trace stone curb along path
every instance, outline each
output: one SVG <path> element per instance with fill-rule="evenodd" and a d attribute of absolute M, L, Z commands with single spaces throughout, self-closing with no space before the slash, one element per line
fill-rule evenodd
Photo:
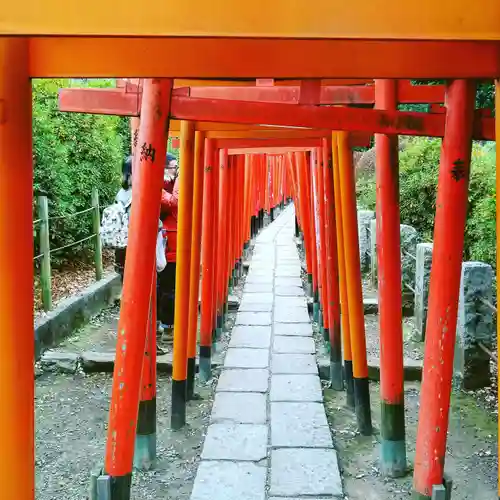
<path fill-rule="evenodd" d="M 326 417 L 316 362 L 312 327 L 307 310 L 307 303 L 300 278 L 300 260 L 293 238 L 294 226 L 294 209 L 290 207 L 258 236 L 238 315 L 217 387 L 212 413 L 192 493 L 191 500 L 259 500 L 344 498 L 338 463 Z"/>

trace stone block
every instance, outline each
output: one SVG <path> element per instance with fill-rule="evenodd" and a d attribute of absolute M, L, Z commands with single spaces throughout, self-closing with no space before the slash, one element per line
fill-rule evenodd
<path fill-rule="evenodd" d="M 43 371 L 73 374 L 77 371 L 80 360 L 80 356 L 76 353 L 71 352 L 53 351 L 47 351 L 41 356 L 40 365 Z"/>
<path fill-rule="evenodd" d="M 402 224 L 400 227 L 400 239 L 401 257 L 402 285 L 403 305 L 414 302 L 414 293 L 405 286 L 406 284 L 415 290 L 416 260 L 416 250 L 419 237 L 416 229 L 411 226 Z"/>
<path fill-rule="evenodd" d="M 375 212 L 368 210 L 359 210 L 357 213 L 360 259 L 361 269 L 362 273 L 368 272 L 370 268 L 370 225 L 371 221 L 375 219 Z"/>
<path fill-rule="evenodd" d="M 231 334 L 231 338 L 229 344 L 229 348 L 254 348 L 267 349 L 270 347 L 271 333 L 271 326 L 248 326 L 240 325 L 234 327 Z"/>
<path fill-rule="evenodd" d="M 273 289 L 273 285 L 271 284 L 255 284 L 249 283 L 245 285 L 244 289 L 244 293 L 272 293 Z"/>
<path fill-rule="evenodd" d="M 425 335 L 427 318 L 429 289 L 430 281 L 430 276 L 432 261 L 433 243 L 418 243 L 416 249 L 415 291 L 415 325 L 417 340 L 425 341 Z"/>
<path fill-rule="evenodd" d="M 302 287 L 303 283 L 301 278 L 299 277 L 276 277 L 275 281 L 275 285 L 278 286 L 287 286 Z"/>
<path fill-rule="evenodd" d="M 271 325 L 271 312 L 238 312 L 236 319 L 236 325 L 262 326 Z"/>
<path fill-rule="evenodd" d="M 258 393 L 242 393 L 218 392 L 215 397 L 212 411 L 211 420 L 213 423 L 218 422 L 229 422 L 237 424 L 265 424 L 267 412 L 266 409 L 266 395 Z"/>
<path fill-rule="evenodd" d="M 300 279 L 301 273 L 301 269 L 300 265 L 282 265 L 278 264 L 275 274 L 276 274 L 276 277 L 299 277 Z"/>
<path fill-rule="evenodd" d="M 248 303 L 244 301 L 243 301 L 240 306 L 239 308 L 239 312 L 254 312 L 252 313 L 260 312 L 269 313 L 271 312 L 273 308 L 273 304 L 271 303 L 267 303 L 262 304 L 256 303 Z"/>
<path fill-rule="evenodd" d="M 322 394 L 320 380 L 318 375 L 277 375 L 273 373 L 271 380 L 270 400 L 273 402 L 322 402 Z"/>
<path fill-rule="evenodd" d="M 273 293 L 249 293 L 245 291 L 242 298 L 242 303 L 250 304 L 251 303 L 264 304 L 273 303 L 274 297 Z"/>
<path fill-rule="evenodd" d="M 317 375 L 318 371 L 316 363 L 315 356 L 311 354 L 273 354 L 271 360 L 271 370 L 273 374 L 310 374 Z"/>
<path fill-rule="evenodd" d="M 311 354 L 315 353 L 315 345 L 312 337 L 288 336 L 275 336 L 273 340 L 273 352 L 281 354 Z"/>
<path fill-rule="evenodd" d="M 306 323 L 310 321 L 310 320 L 307 308 L 299 308 L 279 307 L 275 307 L 274 318 L 275 323 Z"/>
<path fill-rule="evenodd" d="M 489 356 L 479 347 L 478 342 L 491 349 L 494 335 L 493 310 L 484 301 L 492 303 L 492 289 L 493 271 L 490 265 L 480 262 L 463 262 L 462 267 L 458 313 L 456 342 L 454 362 L 455 366 L 455 374 L 459 379 L 463 388 L 471 390 L 485 387 L 491 383 Z"/>
<path fill-rule="evenodd" d="M 268 391 L 269 383 L 269 371 L 266 369 L 227 369 L 222 371 L 217 384 L 217 392 L 255 392 L 264 393 Z"/>
<path fill-rule="evenodd" d="M 332 449 L 308 449 L 292 448 L 290 449 L 280 449 L 272 451 L 271 460 L 271 476 L 270 495 L 287 496 L 307 496 L 320 495 L 338 498 L 343 498 L 342 485 L 336 452 Z"/>
<path fill-rule="evenodd" d="M 304 297 L 305 293 L 302 287 L 296 286 L 287 286 L 277 285 L 275 288 L 275 295 L 278 297 Z"/>
<path fill-rule="evenodd" d="M 272 447 L 286 447 L 309 448 L 313 447 L 324 448 L 332 448 L 333 444 L 324 408 L 322 403 L 287 403 L 271 403 L 271 443 Z"/>
<path fill-rule="evenodd" d="M 313 337 L 313 331 L 311 323 L 274 323 L 274 335 L 279 336 L 290 336 Z"/>
<path fill-rule="evenodd" d="M 267 458 L 267 450 L 268 430 L 267 425 L 259 424 L 240 424 L 222 423 L 220 424 L 212 424 L 208 427 L 201 457 L 202 459 L 219 460 L 258 461 Z"/>
<path fill-rule="evenodd" d="M 224 362 L 224 368 L 267 368 L 269 363 L 269 355 L 268 350 L 261 349 L 239 348 L 231 348 L 227 350 Z"/>
<path fill-rule="evenodd" d="M 203 460 L 200 464 L 198 468 L 190 500 L 265 500 L 265 491 L 267 470 L 265 466 L 246 462 L 212 461 Z"/>
<path fill-rule="evenodd" d="M 307 308 L 307 299 L 304 297 L 275 297 L 275 306 L 278 308 Z"/>
<path fill-rule="evenodd" d="M 264 275 L 256 275 L 252 274 L 254 275 L 248 275 L 245 282 L 248 284 L 248 283 L 257 284 L 272 284 L 274 279 L 274 278 L 272 274 Z"/>
<path fill-rule="evenodd" d="M 378 288 L 378 278 L 377 267 L 378 263 L 377 258 L 376 232 L 376 219 L 372 219 L 370 222 L 370 281 L 373 288 Z"/>

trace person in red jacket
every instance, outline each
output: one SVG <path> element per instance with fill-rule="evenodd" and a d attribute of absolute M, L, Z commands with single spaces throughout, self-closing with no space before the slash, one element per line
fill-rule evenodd
<path fill-rule="evenodd" d="M 164 340 L 171 341 L 173 336 L 175 301 L 176 252 L 178 211 L 179 187 L 177 163 L 177 158 L 168 152 L 164 176 L 164 188 L 162 191 L 160 217 L 163 224 L 163 230 L 164 236 L 167 240 L 166 246 L 167 266 L 158 276 L 157 310 L 158 320 L 158 332 Z"/>

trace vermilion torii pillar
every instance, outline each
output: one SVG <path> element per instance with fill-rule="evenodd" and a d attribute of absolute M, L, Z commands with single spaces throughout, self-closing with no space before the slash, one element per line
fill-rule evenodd
<path fill-rule="evenodd" d="M 434 235 L 434 246 L 429 296 L 424 365 L 422 381 L 414 473 L 414 499 L 431 500 L 434 486 L 442 485 L 445 460 L 450 398 L 451 393 L 457 317 L 466 217 L 472 141 L 472 131 L 476 85 L 474 81 L 457 80 L 451 82 L 447 95 L 447 105 L 446 126 L 440 161 Z"/>
<path fill-rule="evenodd" d="M 377 232 L 378 286 L 380 345 L 381 438 L 381 466 L 382 474 L 392 477 L 403 476 L 406 472 L 403 348 L 400 242 L 399 177 L 398 152 L 398 136 L 393 135 L 375 134 L 376 158 L 376 202 Z M 376 80 L 375 85 L 376 108 L 380 109 L 397 110 L 397 80 Z"/>
<path fill-rule="evenodd" d="M 154 264 L 155 246 L 160 208 L 160 202 L 166 151 L 166 139 L 172 84 L 172 80 L 164 79 L 145 80 L 137 154 L 141 156 L 137 159 L 133 188 L 134 204 L 131 211 L 129 234 L 120 319 L 118 325 L 116 355 L 105 458 L 104 480 L 110 482 L 111 500 L 129 500 L 132 475 L 132 467 L 139 401 L 143 355 L 145 350 L 151 291 L 151 277 Z M 147 278 L 137 280 L 137 275 Z"/>
<path fill-rule="evenodd" d="M 0 481 L 3 498 L 29 500 L 34 499 L 34 341 L 33 315 L 33 221 L 32 217 L 33 173 L 31 108 L 32 104 L 29 68 L 29 49 L 28 40 L 21 38 L 0 38 L 0 277 L 0 435 L 2 464 L 0 468 Z"/>

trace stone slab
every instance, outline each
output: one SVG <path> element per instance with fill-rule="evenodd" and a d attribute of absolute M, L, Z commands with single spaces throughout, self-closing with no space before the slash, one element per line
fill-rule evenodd
<path fill-rule="evenodd" d="M 226 422 L 238 424 L 266 424 L 266 397 L 264 394 L 252 393 L 243 393 L 217 392 L 215 398 L 212 411 L 211 420 L 214 423 L 219 422 Z"/>
<path fill-rule="evenodd" d="M 269 355 L 268 350 L 261 349 L 241 348 L 231 348 L 227 350 L 224 362 L 224 368 L 267 368 L 269 363 Z"/>
<path fill-rule="evenodd" d="M 278 308 L 307 308 L 307 299 L 304 297 L 275 297 L 275 306 Z"/>
<path fill-rule="evenodd" d="M 325 448 L 332 448 L 333 444 L 324 408 L 322 403 L 271 403 L 271 445 L 274 447 L 297 447 L 308 448 L 312 447 Z"/>
<path fill-rule="evenodd" d="M 318 375 L 318 370 L 314 355 L 308 354 L 273 354 L 271 362 L 271 370 L 273 374 L 307 374 Z"/>
<path fill-rule="evenodd" d="M 239 312 L 265 312 L 269 313 L 271 312 L 273 308 L 273 304 L 272 303 L 262 304 L 254 303 L 250 303 L 243 301 L 240 306 L 239 308 Z"/>
<path fill-rule="evenodd" d="M 202 461 L 199 465 L 190 500 L 265 500 L 265 493 L 266 477 L 267 471 L 265 466 L 251 463 L 241 462 L 217 461 Z"/>
<path fill-rule="evenodd" d="M 227 369 L 222 371 L 217 384 L 217 392 L 255 392 L 264 393 L 268 391 L 269 383 L 269 371 L 266 369 Z"/>
<path fill-rule="evenodd" d="M 283 354 L 315 354 L 315 345 L 312 337 L 286 336 L 275 336 L 273 340 L 273 352 Z"/>
<path fill-rule="evenodd" d="M 271 273 L 268 275 L 248 275 L 246 278 L 246 283 L 261 284 L 272 284 L 274 279 Z"/>
<path fill-rule="evenodd" d="M 245 285 L 244 289 L 244 293 L 271 293 L 273 290 L 273 286 L 271 283 L 267 284 L 257 284 L 249 283 Z"/>
<path fill-rule="evenodd" d="M 275 295 L 279 297 L 279 296 L 288 297 L 302 297 L 306 295 L 302 287 L 298 286 L 280 285 L 275 286 Z"/>
<path fill-rule="evenodd" d="M 300 265 L 293 266 L 288 266 L 284 265 L 282 266 L 278 264 L 278 266 L 276 269 L 276 277 L 300 277 L 301 275 L 301 270 Z"/>
<path fill-rule="evenodd" d="M 336 453 L 333 449 L 307 449 L 293 448 L 273 450 L 271 457 L 271 476 L 270 495 L 288 496 L 315 495 L 328 495 L 339 498 L 343 498 L 342 485 Z"/>
<path fill-rule="evenodd" d="M 274 296 L 272 292 L 270 293 L 250 293 L 244 292 L 241 303 L 257 303 L 259 304 L 270 303 L 272 304 L 274 300 Z"/>
<path fill-rule="evenodd" d="M 293 286 L 302 287 L 303 283 L 300 277 L 276 277 L 275 281 L 275 285 L 278 286 Z"/>
<path fill-rule="evenodd" d="M 222 423 L 220 424 L 211 424 L 208 428 L 201 457 L 202 459 L 219 460 L 258 461 L 267 458 L 267 450 L 268 430 L 267 425 L 259 424 L 240 424 Z"/>
<path fill-rule="evenodd" d="M 229 345 L 230 348 L 254 348 L 267 349 L 270 347 L 271 335 L 271 326 L 252 326 L 238 325 L 233 328 Z"/>
<path fill-rule="evenodd" d="M 270 401 L 275 402 L 322 402 L 322 394 L 320 380 L 318 375 L 273 374 L 271 378 L 271 382 Z"/>
<path fill-rule="evenodd" d="M 311 323 L 274 323 L 274 335 L 281 336 L 294 336 L 311 337 L 313 336 L 313 332 Z"/>
<path fill-rule="evenodd" d="M 307 308 L 303 308 L 275 307 L 274 321 L 278 323 L 306 323 L 310 321 L 310 319 Z"/>
<path fill-rule="evenodd" d="M 271 325 L 271 312 L 238 312 L 236 319 L 236 325 L 249 325 L 262 326 Z"/>

